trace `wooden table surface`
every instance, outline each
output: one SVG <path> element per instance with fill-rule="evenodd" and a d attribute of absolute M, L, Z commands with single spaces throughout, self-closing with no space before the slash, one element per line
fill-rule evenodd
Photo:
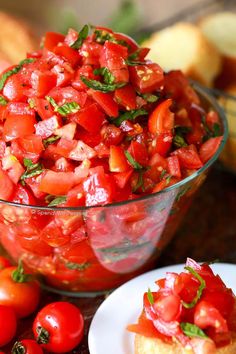
<path fill-rule="evenodd" d="M 181 227 L 170 244 L 162 254 L 157 263 L 157 267 L 165 266 L 172 264 L 183 263 L 188 256 L 200 261 L 204 260 L 208 261 L 218 259 L 223 262 L 236 263 L 236 175 L 229 173 L 218 168 L 214 168 L 211 172 L 207 180 L 202 187 L 195 199 Z M 84 315 L 86 326 L 84 339 L 80 346 L 70 353 L 77 354 L 88 354 L 87 335 L 90 323 L 96 310 L 104 299 L 103 296 L 92 298 L 82 298 L 78 299 L 61 297 L 61 296 L 44 292 L 42 298 L 41 306 L 49 302 L 61 300 L 68 300 L 79 306 Z M 22 321 L 19 325 L 18 339 L 28 338 L 32 337 L 31 328 L 33 317 Z M 11 344 L 7 347 L 2 349 L 7 353 L 11 353 Z"/>

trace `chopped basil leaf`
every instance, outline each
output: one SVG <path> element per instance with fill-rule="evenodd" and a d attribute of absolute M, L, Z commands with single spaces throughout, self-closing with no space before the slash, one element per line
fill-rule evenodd
<path fill-rule="evenodd" d="M 166 181 L 166 185 L 169 185 L 170 182 L 172 177 L 173 176 L 169 175 L 165 178 Z"/>
<path fill-rule="evenodd" d="M 0 105 L 4 106 L 7 105 L 8 101 L 2 96 L 0 94 Z"/>
<path fill-rule="evenodd" d="M 187 266 L 183 269 L 185 269 L 191 273 L 200 283 L 199 287 L 195 296 L 191 303 L 187 303 L 183 301 L 182 302 L 182 303 L 184 307 L 190 309 L 188 308 L 193 308 L 201 297 L 203 291 L 206 286 L 205 280 L 191 267 Z"/>
<path fill-rule="evenodd" d="M 103 44 L 107 41 L 108 41 L 125 46 L 129 48 L 129 44 L 124 40 L 119 40 L 115 38 L 113 34 L 108 32 L 105 30 L 101 30 L 95 29 L 94 33 L 95 37 L 95 41 L 101 44 Z"/>
<path fill-rule="evenodd" d="M 43 140 L 43 144 L 46 149 L 50 144 L 52 144 L 61 138 L 60 136 L 52 136 L 48 138 Z"/>
<path fill-rule="evenodd" d="M 151 288 L 148 288 L 147 297 L 150 304 L 153 305 L 154 303 L 154 298 L 152 293 L 150 289 Z"/>
<path fill-rule="evenodd" d="M 221 135 L 221 128 L 219 124 L 218 123 L 214 123 L 213 128 L 213 136 L 216 137 Z"/>
<path fill-rule="evenodd" d="M 79 111 L 80 107 L 78 103 L 73 101 L 74 102 L 68 102 L 60 106 L 59 106 L 53 98 L 49 96 L 46 96 L 46 98 L 49 102 L 54 108 L 54 111 L 59 113 L 60 115 L 64 117 L 68 115 L 69 114 L 75 113 Z"/>
<path fill-rule="evenodd" d="M 84 84 L 90 88 L 91 88 L 94 90 L 100 91 L 105 93 L 107 92 L 111 92 L 126 85 L 128 83 L 116 83 L 110 84 L 102 83 L 96 80 L 92 80 L 88 79 L 84 76 L 80 76 L 81 79 Z"/>
<path fill-rule="evenodd" d="M 142 48 L 137 49 L 135 52 L 134 52 L 128 56 L 128 60 L 132 61 L 136 60 L 139 56 L 140 52 Z"/>
<path fill-rule="evenodd" d="M 138 109 L 136 110 L 131 110 L 121 114 L 118 118 L 112 120 L 112 123 L 119 127 L 123 121 L 127 120 L 131 120 L 131 121 L 135 120 L 138 116 L 146 115 L 149 113 L 146 110 L 142 109 Z"/>
<path fill-rule="evenodd" d="M 90 265 L 90 263 L 88 262 L 80 263 L 68 262 L 66 263 L 65 264 L 65 265 L 68 269 L 75 270 L 83 271 L 87 269 Z"/>
<path fill-rule="evenodd" d="M 3 73 L 0 78 L 0 90 L 2 90 L 7 79 L 11 76 L 18 73 L 22 68 L 24 64 L 28 64 L 33 62 L 36 60 L 32 58 L 30 58 L 22 60 L 17 66 L 16 66 L 12 69 Z"/>
<path fill-rule="evenodd" d="M 194 325 L 195 324 L 181 322 L 180 325 L 181 328 L 184 334 L 189 337 L 195 337 L 204 338 L 208 338 L 208 337 L 198 326 Z"/>
<path fill-rule="evenodd" d="M 132 61 L 128 59 L 125 60 L 127 61 L 125 61 L 128 66 L 135 66 L 140 65 L 144 65 L 147 63 L 145 61 L 141 62 L 142 61 Z"/>
<path fill-rule="evenodd" d="M 79 49 L 82 45 L 84 40 L 88 37 L 90 28 L 88 28 L 90 27 L 86 24 L 81 30 L 78 34 L 78 38 L 70 47 L 74 49 Z"/>
<path fill-rule="evenodd" d="M 133 194 L 134 193 L 141 187 L 142 191 L 145 192 L 144 183 L 143 177 L 144 169 L 143 170 L 139 170 L 138 180 L 136 185 L 132 190 Z"/>
<path fill-rule="evenodd" d="M 148 94 L 143 94 L 142 96 L 148 103 L 152 103 L 156 102 L 159 98 L 159 96 L 151 94 L 150 94 L 146 93 Z"/>
<path fill-rule="evenodd" d="M 48 205 L 50 207 L 59 205 L 65 202 L 66 200 L 66 196 L 59 196 L 61 197 L 57 197 L 51 201 Z"/>
<path fill-rule="evenodd" d="M 185 140 L 181 135 L 178 135 L 176 134 L 173 139 L 173 144 L 178 148 L 184 147 L 188 146 L 188 145 Z"/>
<path fill-rule="evenodd" d="M 43 172 L 43 165 L 40 163 L 36 163 L 34 164 L 30 159 L 26 159 L 26 157 L 23 162 L 25 167 L 26 167 L 26 170 L 22 175 L 20 179 L 24 182 L 25 179 L 33 177 L 39 175 Z"/>
<path fill-rule="evenodd" d="M 138 170 L 142 170 L 144 167 L 137 162 L 127 150 L 125 151 L 125 155 L 128 161 L 133 168 Z"/>
<path fill-rule="evenodd" d="M 164 169 L 163 169 L 160 175 L 160 179 L 163 179 L 167 173 L 168 172 Z"/>
<path fill-rule="evenodd" d="M 94 71 L 95 76 L 96 75 L 102 75 L 103 77 L 104 83 L 109 84 L 113 84 L 115 80 L 115 78 L 109 70 L 108 68 L 104 67 L 96 69 Z"/>

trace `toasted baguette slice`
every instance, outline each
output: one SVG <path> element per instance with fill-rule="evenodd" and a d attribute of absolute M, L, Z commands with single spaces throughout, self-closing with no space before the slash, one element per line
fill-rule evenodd
<path fill-rule="evenodd" d="M 23 22 L 3 12 L 0 12 L 0 60 L 7 62 L 10 64 L 18 63 L 18 62 L 26 57 L 26 53 L 34 50 L 38 47 L 38 42 L 36 38 L 32 33 L 29 27 Z"/>
<path fill-rule="evenodd" d="M 148 58 L 158 63 L 167 71 L 174 69 L 180 69 L 188 76 L 206 85 L 211 86 L 215 77 L 219 74 L 221 67 L 221 57 L 216 48 L 208 42 L 201 32 L 201 30 L 195 25 L 188 23 L 178 23 L 173 26 L 162 30 L 159 32 L 153 34 L 148 40 L 143 43 L 143 45 L 151 48 Z"/>
<path fill-rule="evenodd" d="M 223 58 L 223 62 L 222 71 L 217 81 L 217 86 L 223 88 L 231 83 L 236 80 L 236 13 L 228 12 L 219 12 L 205 17 L 199 22 L 199 26 L 202 32 L 206 37 L 219 51 Z"/>
<path fill-rule="evenodd" d="M 164 343 L 162 340 L 154 338 L 150 338 L 139 335 L 135 335 L 135 354 L 194 354 L 193 350 L 184 348 L 179 344 L 175 343 L 171 344 Z M 236 337 L 233 342 L 230 345 L 217 349 L 216 354 L 236 354 Z"/>

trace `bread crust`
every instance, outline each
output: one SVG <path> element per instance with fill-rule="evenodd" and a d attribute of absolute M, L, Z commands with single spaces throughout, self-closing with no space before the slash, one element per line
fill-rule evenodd
<path fill-rule="evenodd" d="M 166 343 L 159 339 L 155 338 L 150 338 L 137 334 L 135 337 L 135 354 L 194 354 L 193 350 L 184 348 L 179 344 L 177 343 L 170 344 Z M 221 348 L 217 349 L 215 354 L 235 354 L 236 352 L 236 339 L 235 337 L 233 341 L 231 344 Z"/>
<path fill-rule="evenodd" d="M 21 60 L 25 58 L 27 52 L 33 51 L 37 48 L 38 44 L 38 40 L 33 34 L 29 26 L 22 21 L 14 17 L 3 12 L 0 12 L 0 25 L 1 23 L 0 32 L 0 60 L 4 60 L 11 64 L 17 63 Z"/>

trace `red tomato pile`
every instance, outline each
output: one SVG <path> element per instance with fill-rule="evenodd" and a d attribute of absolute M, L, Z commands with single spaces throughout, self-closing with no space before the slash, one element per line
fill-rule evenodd
<path fill-rule="evenodd" d="M 128 326 L 129 330 L 150 337 L 158 337 L 165 341 L 169 342 L 175 337 L 184 347 L 188 345 L 194 350 L 201 343 L 204 353 L 209 354 L 215 353 L 216 348 L 228 345 L 232 340 L 232 332 L 235 332 L 235 297 L 231 289 L 227 288 L 219 276 L 214 274 L 208 264 L 204 264 L 200 265 L 191 259 L 187 259 L 185 270 L 187 271 L 179 274 L 175 273 L 167 273 L 166 278 L 155 281 L 159 288 L 155 293 L 149 290 L 144 295 L 144 308 L 138 324 Z M 202 344 L 205 341 L 206 346 Z"/>
<path fill-rule="evenodd" d="M 33 325 L 33 331 L 35 340 L 29 339 L 25 339 L 15 342 L 11 351 L 12 354 L 22 353 L 27 354 L 43 354 L 43 349 L 53 353 L 63 353 L 72 351 L 82 340 L 84 328 L 84 321 L 80 310 L 75 306 L 68 302 L 55 302 L 45 306 L 36 315 Z M 0 271 L 0 348 L 12 341 L 16 334 L 18 319 L 27 317 L 37 310 L 40 298 L 40 288 L 38 282 L 33 279 L 31 275 L 25 273 L 21 263 L 16 267 L 11 266 L 9 261 L 5 257 L 1 257 L 1 263 L 5 263 L 7 266 Z M 0 354 L 4 354 L 2 351 Z"/>
<path fill-rule="evenodd" d="M 145 59 L 149 49 L 140 47 L 131 38 L 123 34 L 113 32 L 109 29 L 97 27 L 91 31 L 86 24 L 79 33 L 71 29 L 66 36 L 50 32 L 46 34 L 42 49 L 37 52 L 31 53 L 20 63 L 4 71 L 0 78 L 0 156 L 1 160 L 0 177 L 0 199 L 6 200 L 22 204 L 57 206 L 93 206 L 137 198 L 137 196 L 157 192 L 179 181 L 202 167 L 216 152 L 222 138 L 220 123 L 216 112 L 206 111 L 202 108 L 198 97 L 184 76 L 178 71 L 164 74 L 160 66 Z"/>

